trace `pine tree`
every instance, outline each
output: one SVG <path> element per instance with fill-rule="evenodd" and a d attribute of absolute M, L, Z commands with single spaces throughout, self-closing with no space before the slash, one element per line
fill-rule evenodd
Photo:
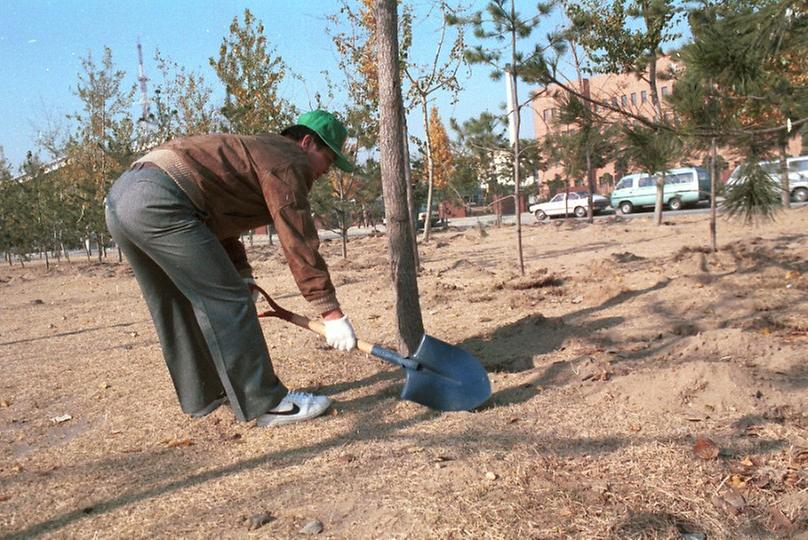
<path fill-rule="evenodd" d="M 450 16 L 449 20 L 455 24 L 471 25 L 475 37 L 484 42 L 465 51 L 465 58 L 469 63 L 486 65 L 492 68 L 491 75 L 494 80 L 499 80 L 504 76 L 509 78 L 510 100 L 512 109 L 508 110 L 514 126 L 511 145 L 511 168 L 514 185 L 513 195 L 515 208 L 517 265 L 520 273 L 525 274 L 521 228 L 521 216 L 520 115 L 521 108 L 526 104 L 520 104 L 518 94 L 518 81 L 536 82 L 545 78 L 548 64 L 553 64 L 566 47 L 559 34 L 549 34 L 545 43 L 537 43 L 529 38 L 554 7 L 553 3 L 538 3 L 536 16 L 523 17 L 515 10 L 515 0 L 491 0 L 486 6 L 485 11 L 479 11 L 469 18 Z M 526 54 L 519 49 L 519 45 L 526 42 L 533 47 Z M 547 57 L 548 51 L 554 53 L 556 57 Z"/>

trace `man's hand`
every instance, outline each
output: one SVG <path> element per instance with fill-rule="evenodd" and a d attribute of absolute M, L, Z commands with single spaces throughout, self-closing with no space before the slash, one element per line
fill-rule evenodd
<path fill-rule="evenodd" d="M 347 316 L 339 312 L 342 316 L 338 318 L 334 318 L 324 315 L 324 323 L 327 343 L 334 348 L 340 350 L 349 351 L 356 346 L 356 337 L 352 326 Z"/>
<path fill-rule="evenodd" d="M 245 285 L 250 291 L 252 295 L 252 299 L 254 303 L 258 301 L 260 295 L 258 291 L 249 285 L 258 285 L 253 277 L 245 277 L 242 278 Z"/>

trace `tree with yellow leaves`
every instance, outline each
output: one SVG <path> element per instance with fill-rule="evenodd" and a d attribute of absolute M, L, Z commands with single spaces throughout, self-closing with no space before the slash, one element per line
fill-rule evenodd
<path fill-rule="evenodd" d="M 424 226 L 425 234 L 424 239 L 428 240 L 427 232 L 431 227 L 431 209 L 435 190 L 439 191 L 446 188 L 454 172 L 453 156 L 447 132 L 443 125 L 437 108 L 432 106 L 428 120 L 427 137 L 429 148 L 425 149 L 427 157 L 423 164 L 424 168 L 423 175 L 427 182 L 427 212 Z"/>
<path fill-rule="evenodd" d="M 428 104 L 433 94 L 441 90 L 450 92 L 455 99 L 461 87 L 457 77 L 458 71 L 463 64 L 463 53 L 465 45 L 463 27 L 454 27 L 454 37 L 451 47 L 445 49 L 445 43 L 450 26 L 449 22 L 457 10 L 451 7 L 446 2 L 440 1 L 439 6 L 443 16 L 443 20 L 435 50 L 431 63 L 426 65 L 406 64 L 404 72 L 411 85 L 407 93 L 413 107 L 421 107 L 423 126 L 426 133 L 425 148 L 428 184 L 427 217 L 431 211 L 432 198 L 436 159 L 433 155 L 433 144 L 430 134 L 432 124 L 428 112 Z M 431 229 L 430 219 L 425 219 L 423 240 L 428 242 Z"/>

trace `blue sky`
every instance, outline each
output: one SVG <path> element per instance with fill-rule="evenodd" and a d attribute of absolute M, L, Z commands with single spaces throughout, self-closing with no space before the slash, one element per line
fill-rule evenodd
<path fill-rule="evenodd" d="M 193 71 L 204 74 L 220 100 L 222 92 L 219 81 L 207 63 L 209 57 L 218 55 L 218 48 L 233 18 L 248 8 L 263 22 L 270 43 L 304 82 L 288 81 L 282 95 L 305 110 L 318 90 L 324 91 L 323 69 L 337 75 L 337 54 L 326 31 L 326 16 L 337 11 L 340 4 L 335 0 L 288 1 L 176 0 L 0 0 L 0 115 L 0 145 L 15 172 L 29 150 L 36 150 L 37 132 L 53 123 L 67 127 L 66 115 L 79 109 L 80 103 L 73 93 L 81 70 L 80 60 L 92 51 L 94 60 L 100 61 L 105 46 L 110 47 L 116 67 L 127 72 L 127 84 L 135 83 L 138 69 L 136 43 L 139 38 L 142 45 L 147 76 L 158 77 L 153 58 L 155 50 Z M 452 106 L 446 96 L 437 101 L 444 123 L 452 116 L 463 121 L 485 110 L 496 111 L 505 100 L 504 82 L 490 81 L 487 68 L 475 67 L 458 104 Z M 411 0 L 420 21 L 414 37 L 413 59 L 423 63 L 430 62 L 436 40 L 435 30 L 439 22 L 437 11 L 428 17 L 432 4 L 429 0 Z M 518 9 L 525 14 L 533 10 L 534 1 L 517 1 Z M 414 134 L 420 134 L 418 115 L 413 114 L 410 121 Z M 533 135 L 530 122 L 523 122 L 522 136 Z"/>

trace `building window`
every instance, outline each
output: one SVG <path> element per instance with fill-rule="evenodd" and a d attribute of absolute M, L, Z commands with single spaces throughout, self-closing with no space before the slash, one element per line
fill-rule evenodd
<path fill-rule="evenodd" d="M 628 102 L 627 97 L 626 95 L 622 95 L 621 98 L 621 102 L 622 106 L 626 106 Z"/>
<path fill-rule="evenodd" d="M 543 112 L 543 119 L 546 123 L 549 120 L 550 116 L 550 109 L 545 109 Z"/>
<path fill-rule="evenodd" d="M 612 106 L 616 107 L 618 106 L 618 102 L 616 97 L 612 97 L 611 100 L 611 102 Z"/>
<path fill-rule="evenodd" d="M 634 92 L 632 92 L 630 97 L 632 106 L 633 105 L 637 105 L 637 94 Z"/>
<path fill-rule="evenodd" d="M 663 86 L 661 89 L 663 97 L 669 95 L 669 90 L 667 86 Z"/>
<path fill-rule="evenodd" d="M 644 105 L 645 102 L 646 104 L 648 100 L 647 97 L 647 91 L 643 91 L 645 90 L 641 91 L 641 101 Z"/>

